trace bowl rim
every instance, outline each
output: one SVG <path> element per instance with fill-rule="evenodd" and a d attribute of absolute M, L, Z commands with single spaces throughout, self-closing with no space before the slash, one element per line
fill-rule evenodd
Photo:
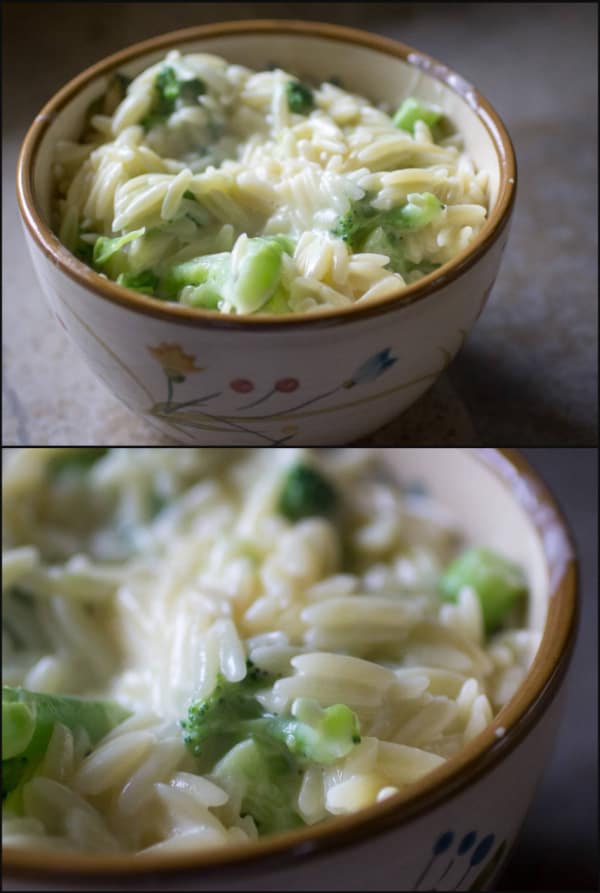
<path fill-rule="evenodd" d="M 168 875 L 169 879 L 212 878 L 226 871 L 228 879 L 247 876 L 250 869 L 258 872 L 297 865 L 305 860 L 369 839 L 375 834 L 398 828 L 438 808 L 455 795 L 463 792 L 510 755 L 544 714 L 557 694 L 566 673 L 576 637 L 579 608 L 578 591 L 578 561 L 570 527 L 558 503 L 541 477 L 516 449 L 467 448 L 458 451 L 468 453 L 500 481 L 527 516 L 540 538 L 546 561 L 550 589 L 546 622 L 537 654 L 524 680 L 514 695 L 489 725 L 457 754 L 408 789 L 350 815 L 334 818 L 317 825 L 201 854 L 175 853 L 139 857 L 134 855 L 108 856 L 46 852 L 32 849 L 6 848 L 3 853 L 3 881 L 64 883 L 70 885 L 145 879 L 149 882 Z"/>
<path fill-rule="evenodd" d="M 358 29 L 323 22 L 271 19 L 252 19 L 188 27 L 139 42 L 102 59 L 79 74 L 55 93 L 36 116 L 23 141 L 17 164 L 17 201 L 27 230 L 43 253 L 65 275 L 95 295 L 132 311 L 180 325 L 224 329 L 266 331 L 285 329 L 316 328 L 373 318 L 392 310 L 402 310 L 418 302 L 436 295 L 474 265 L 495 243 L 508 225 L 516 195 L 517 171 L 514 149 L 509 135 L 500 117 L 486 98 L 467 80 L 444 64 L 417 49 L 386 37 Z M 444 84 L 466 102 L 484 125 L 498 158 L 500 177 L 497 202 L 480 232 L 469 245 L 441 267 L 395 295 L 389 295 L 365 304 L 319 311 L 312 314 L 270 314 L 231 315 L 165 302 L 127 289 L 93 271 L 67 250 L 45 222 L 36 205 L 33 183 L 33 173 L 41 140 L 55 117 L 84 86 L 121 65 L 154 51 L 203 39 L 240 34 L 291 34 L 301 37 L 318 37 L 368 48 L 404 61 Z"/>

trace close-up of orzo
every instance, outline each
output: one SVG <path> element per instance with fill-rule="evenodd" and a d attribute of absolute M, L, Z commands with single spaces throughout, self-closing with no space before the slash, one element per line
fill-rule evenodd
<path fill-rule="evenodd" d="M 210 54 L 172 51 L 131 80 L 121 73 L 114 74 L 105 92 L 90 105 L 81 141 L 58 141 L 53 171 L 56 183 L 55 227 L 63 243 L 94 270 L 124 286 L 159 299 L 231 314 L 308 312 L 360 303 L 395 294 L 441 266 L 470 244 L 486 220 L 488 171 L 479 171 L 464 148 L 462 137 L 442 107 L 400 94 L 393 110 L 347 90 L 332 76 L 331 81 L 306 83 L 279 67 L 257 72 Z"/>
<path fill-rule="evenodd" d="M 395 794 L 444 763 L 484 729 L 521 684 L 539 642 L 539 634 L 526 627 L 528 584 L 524 570 L 505 556 L 464 538 L 460 518 L 434 501 L 419 481 L 399 478 L 371 450 L 209 450 L 183 449 L 26 450 L 14 456 L 4 472 L 3 839 L 6 844 L 103 853 L 201 850 L 317 823 L 353 812 Z"/>

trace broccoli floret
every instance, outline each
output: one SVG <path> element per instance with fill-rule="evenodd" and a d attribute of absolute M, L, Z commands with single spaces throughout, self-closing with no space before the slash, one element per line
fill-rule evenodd
<path fill-rule="evenodd" d="M 247 674 L 240 682 L 228 682 L 220 673 L 213 693 L 205 699 L 194 701 L 189 708 L 187 718 L 180 723 L 184 733 L 184 743 L 193 754 L 201 759 L 202 765 L 211 766 L 230 748 L 247 736 L 248 731 L 243 722 L 260 718 L 263 714 L 262 708 L 255 696 L 258 691 L 273 684 L 276 677 L 260 669 L 250 661 L 247 661 Z"/>
<path fill-rule="evenodd" d="M 305 115 L 315 108 L 315 104 L 312 89 L 298 81 L 294 80 L 286 83 L 286 92 L 288 107 L 291 112 Z"/>
<path fill-rule="evenodd" d="M 156 78 L 155 85 L 155 89 L 159 95 L 161 102 L 169 103 L 174 101 L 178 96 L 180 92 L 180 83 L 175 71 L 172 67 L 166 66 L 161 69 Z"/>
<path fill-rule="evenodd" d="M 305 463 L 299 463 L 291 468 L 287 473 L 278 500 L 278 511 L 289 520 L 295 522 L 307 517 L 316 516 L 330 517 L 336 510 L 338 499 L 336 491 L 330 482 L 319 472 Z"/>
<path fill-rule="evenodd" d="M 295 808 L 303 771 L 311 763 L 326 765 L 346 755 L 361 740 L 357 716 L 346 705 L 335 705 L 323 710 L 315 700 L 296 699 L 289 714 L 275 715 L 264 710 L 255 695 L 262 688 L 273 683 L 276 677 L 259 669 L 249 661 L 247 676 L 238 683 L 229 683 L 220 676 L 212 696 L 192 704 L 182 725 L 185 744 L 197 758 L 199 770 L 208 774 L 232 795 L 241 797 L 242 813 L 252 815 L 261 834 L 293 828 L 303 823 Z"/>
<path fill-rule="evenodd" d="M 181 97 L 186 102 L 194 102 L 198 97 L 206 92 L 206 86 L 200 78 L 194 78 L 187 80 L 180 80 L 172 66 L 164 66 L 158 74 L 154 83 L 154 98 L 151 110 L 144 117 L 140 122 L 146 131 L 159 124 L 164 123 L 169 116 L 175 111 L 177 99 Z"/>
<path fill-rule="evenodd" d="M 92 745 L 96 743 L 130 715 L 129 711 L 113 701 L 96 701 L 79 698 L 49 695 L 32 692 L 19 688 L 3 686 L 2 693 L 2 797 L 11 810 L 20 812 L 23 785 L 34 775 L 45 754 L 55 726 L 59 722 L 74 732 L 85 731 Z"/>
<path fill-rule="evenodd" d="M 431 222 L 445 207 L 435 195 L 427 193 L 414 193 L 408 196 L 408 200 L 404 205 L 383 211 L 373 207 L 372 202 L 373 196 L 366 195 L 361 199 L 353 203 L 350 208 L 338 221 L 332 233 L 344 240 L 353 251 L 362 251 L 368 238 L 376 229 L 381 229 L 385 236 L 392 240 L 397 232 L 416 231 Z"/>

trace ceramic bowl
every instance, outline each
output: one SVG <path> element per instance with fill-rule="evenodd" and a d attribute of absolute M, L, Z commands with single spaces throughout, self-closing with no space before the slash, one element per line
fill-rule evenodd
<path fill-rule="evenodd" d="M 496 277 L 514 203 L 516 168 L 510 139 L 496 112 L 473 86 L 444 65 L 407 46 L 373 34 L 328 24 L 285 21 L 248 21 L 191 28 L 142 42 L 94 65 L 61 89 L 37 116 L 24 141 L 18 164 L 17 191 L 27 239 L 36 272 L 52 311 L 94 371 L 124 404 L 175 441 L 208 444 L 338 444 L 350 442 L 392 420 L 429 388 L 454 357 L 483 308 Z M 111 74 L 118 70 L 132 77 L 174 48 L 183 52 L 206 51 L 258 69 L 273 61 L 291 70 L 324 79 L 336 74 L 349 89 L 394 105 L 407 93 L 441 104 L 455 122 L 479 168 L 490 172 L 491 207 L 487 223 L 468 249 L 403 293 L 363 305 L 300 316 L 228 316 L 157 301 L 105 280 L 73 256 L 49 229 L 52 155 L 57 139 L 78 137 L 89 102 L 102 94 Z"/>
<path fill-rule="evenodd" d="M 566 672 L 575 636 L 577 605 L 576 561 L 567 525 L 549 491 L 518 454 L 511 451 L 469 450 L 382 449 L 383 460 L 403 478 L 423 483 L 433 496 L 457 515 L 466 535 L 520 562 L 526 570 L 531 594 L 527 626 L 542 633 L 540 648 L 523 684 L 486 730 L 442 766 L 402 792 L 355 814 L 332 819 L 319 825 L 203 854 L 102 857 L 31 851 L 4 851 L 4 889 L 227 890 L 481 890 L 490 887 L 509 853 L 530 804 L 557 731 Z"/>

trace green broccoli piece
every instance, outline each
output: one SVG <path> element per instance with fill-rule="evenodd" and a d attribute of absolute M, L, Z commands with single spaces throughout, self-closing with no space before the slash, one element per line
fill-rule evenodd
<path fill-rule="evenodd" d="M 160 101 L 166 103 L 173 103 L 180 93 L 180 82 L 174 69 L 169 66 L 164 66 L 158 74 L 155 81 L 155 89 L 159 96 Z"/>
<path fill-rule="evenodd" d="M 48 462 L 47 469 L 48 474 L 51 479 L 56 479 L 65 474 L 82 474 L 86 473 L 109 452 L 109 448 L 88 447 L 90 448 L 72 448 L 62 451 Z"/>
<path fill-rule="evenodd" d="M 121 273 L 117 278 L 116 283 L 132 290 L 138 291 L 150 295 L 154 295 L 158 282 L 158 277 L 153 271 L 149 269 L 136 274 L 132 273 Z"/>
<path fill-rule="evenodd" d="M 383 227 L 377 227 L 366 239 L 361 250 L 365 252 L 387 255 L 390 259 L 387 265 L 392 271 L 405 276 L 417 269 L 426 274 L 432 272 L 441 265 L 424 260 L 418 263 L 410 262 L 404 255 L 402 238 L 396 233 L 386 232 Z"/>
<path fill-rule="evenodd" d="M 307 517 L 318 516 L 327 517 L 333 515 L 337 507 L 338 497 L 335 489 L 329 481 L 319 472 L 305 463 L 298 463 L 288 470 L 279 496 L 277 507 L 279 513 L 291 521 L 295 522 Z"/>
<path fill-rule="evenodd" d="M 222 299 L 222 290 L 230 275 L 231 252 L 221 252 L 216 254 L 201 256 L 175 265 L 167 269 L 159 281 L 157 291 L 160 296 L 169 299 L 177 299 L 182 289 L 187 286 L 193 286 L 197 288 L 189 302 L 194 306 L 207 306 L 207 294 L 209 306 L 217 306 L 218 301 Z M 205 286 L 204 290 L 196 287 Z"/>
<path fill-rule="evenodd" d="M 420 194 L 416 193 L 410 195 L 408 200 L 404 205 L 384 211 L 374 208 L 372 204 L 372 196 L 366 195 L 361 199 L 353 203 L 348 211 L 340 217 L 332 233 L 345 241 L 354 252 L 362 251 L 369 236 L 379 227 L 391 241 L 400 230 L 406 232 L 419 230 L 428 224 L 446 208 L 434 194 L 425 192 Z"/>
<path fill-rule="evenodd" d="M 443 598 L 449 601 L 456 601 L 461 589 L 468 586 L 474 590 L 480 602 L 486 634 L 490 634 L 501 625 L 512 608 L 527 595 L 528 589 L 523 570 L 516 564 L 488 549 L 482 548 L 470 548 L 453 561 L 445 571 L 440 582 L 440 591 Z"/>
<path fill-rule="evenodd" d="M 301 777 L 294 758 L 287 749 L 276 741 L 250 738 L 235 745 L 217 764 L 210 777 L 233 797 L 241 796 L 241 815 L 252 815 L 260 835 L 301 827 L 305 824 L 293 806 L 297 799 Z"/>
<path fill-rule="evenodd" d="M 259 719 L 263 714 L 263 709 L 255 697 L 257 692 L 272 685 L 276 677 L 260 669 L 248 659 L 246 676 L 239 682 L 227 682 L 220 673 L 213 694 L 202 700 L 194 701 L 188 709 L 187 718 L 180 723 L 184 733 L 184 743 L 191 752 L 200 759 L 203 766 L 210 767 L 228 750 L 248 735 L 248 729 L 243 725 L 246 721 Z"/>
<path fill-rule="evenodd" d="M 138 229 L 117 237 L 111 238 L 102 236 L 97 239 L 94 245 L 93 254 L 93 265 L 96 267 L 102 267 L 128 243 L 144 235 L 145 228 Z"/>
<path fill-rule="evenodd" d="M 291 312 L 289 303 L 290 293 L 281 283 L 275 292 L 272 296 L 260 309 L 260 313 L 278 314 L 282 314 Z"/>
<path fill-rule="evenodd" d="M 94 244 L 85 240 L 81 237 L 83 233 L 81 229 L 79 231 L 77 243 L 73 251 L 76 257 L 88 266 L 93 267 Z"/>
<path fill-rule="evenodd" d="M 416 121 L 421 120 L 425 122 L 431 129 L 443 118 L 443 111 L 439 107 L 417 99 L 413 97 L 407 97 L 403 102 L 392 119 L 394 126 L 413 134 Z"/>
<path fill-rule="evenodd" d="M 289 110 L 294 113 L 305 115 L 314 109 L 315 105 L 313 93 L 309 87 L 296 80 L 287 81 L 286 88 L 286 95 Z"/>
<path fill-rule="evenodd" d="M 164 66 L 157 75 L 154 84 L 154 97 L 151 109 L 142 119 L 140 123 L 146 131 L 157 125 L 164 123 L 175 110 L 178 98 L 190 103 L 196 101 L 198 97 L 206 92 L 206 86 L 200 78 L 193 78 L 185 81 L 178 78 L 174 69 L 170 66 Z"/>
<path fill-rule="evenodd" d="M 200 306 L 212 309 L 217 308 L 221 300 L 229 300 L 240 313 L 251 313 L 259 309 L 273 298 L 280 287 L 282 260 L 283 253 L 293 254 L 294 242 L 284 235 L 249 238 L 246 253 L 234 276 L 231 269 L 231 252 L 225 252 L 197 257 L 168 268 L 160 279 L 157 291 L 159 296 L 169 299 L 177 299 L 185 286 L 194 286 L 193 292 L 186 296 L 186 302 L 193 306 Z"/>
<path fill-rule="evenodd" d="M 260 834 L 291 829 L 305 823 L 295 809 L 304 768 L 313 763 L 327 765 L 347 755 L 361 739 L 357 717 L 347 706 L 339 704 L 322 710 L 316 701 L 309 699 L 297 699 L 292 706 L 292 715 L 269 715 L 240 722 L 240 731 L 248 736 L 226 753 L 214 767 L 211 777 L 231 794 L 241 796 L 242 814 L 250 814 L 254 819 Z"/>
<path fill-rule="evenodd" d="M 286 249 L 285 244 L 281 242 L 282 237 L 266 238 L 259 237 L 249 240 L 248 251 L 242 261 L 235 277 L 227 294 L 228 298 L 240 313 L 251 313 L 260 309 L 275 293 L 281 281 L 282 256 Z"/>
<path fill-rule="evenodd" d="M 266 719 L 264 723 L 264 732 L 284 744 L 290 752 L 300 759 L 301 764 L 307 761 L 327 765 L 347 755 L 361 739 L 358 718 L 346 705 L 338 704 L 322 709 L 316 700 L 306 698 L 297 698 L 292 705 L 291 716 L 281 715 Z M 261 734 L 260 727 L 256 733 Z"/>
<path fill-rule="evenodd" d="M 33 776 L 44 757 L 56 723 L 62 723 L 73 732 L 85 731 L 92 745 L 96 743 L 130 715 L 129 711 L 113 701 L 96 701 L 79 698 L 41 694 L 3 685 L 2 694 L 2 799 L 13 811 L 20 811 L 23 785 Z"/>
<path fill-rule="evenodd" d="M 192 102 L 198 99 L 198 97 L 206 93 L 206 87 L 203 81 L 199 77 L 180 82 L 180 92 L 179 94 L 185 101 Z"/>
<path fill-rule="evenodd" d="M 312 763 L 327 765 L 348 754 L 361 739 L 357 716 L 345 705 L 334 705 L 324 710 L 312 699 L 298 699 L 292 704 L 291 714 L 277 715 L 266 712 L 255 696 L 259 690 L 274 683 L 276 677 L 259 669 L 248 660 L 247 676 L 238 683 L 229 683 L 219 676 L 215 690 L 209 698 L 192 703 L 186 719 L 182 723 L 185 744 L 197 759 L 199 770 L 206 773 L 231 794 L 241 796 L 242 814 L 252 815 L 261 834 L 296 827 L 304 823 L 292 805 L 296 803 L 303 770 Z"/>

